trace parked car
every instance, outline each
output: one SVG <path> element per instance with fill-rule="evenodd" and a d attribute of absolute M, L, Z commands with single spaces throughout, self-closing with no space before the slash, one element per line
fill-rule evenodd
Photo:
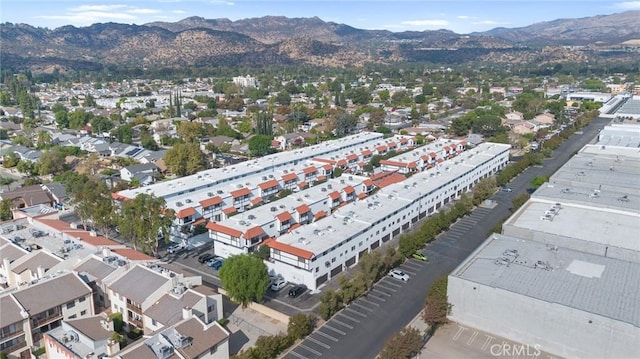
<path fill-rule="evenodd" d="M 213 258 L 214 258 L 214 255 L 210 253 L 202 253 L 198 258 L 198 262 L 200 263 L 204 263 Z"/>
<path fill-rule="evenodd" d="M 224 262 L 224 259 L 220 257 L 218 257 L 211 259 L 208 263 L 208 264 L 211 268 L 215 270 L 219 270 L 222 266 Z"/>
<path fill-rule="evenodd" d="M 502 190 L 502 191 L 507 192 L 512 192 L 512 189 L 509 187 L 504 187 Z"/>
<path fill-rule="evenodd" d="M 287 282 L 284 279 L 280 278 L 273 283 L 270 287 L 272 291 L 278 291 L 282 289 L 286 286 Z"/>
<path fill-rule="evenodd" d="M 410 278 L 410 276 L 401 270 L 397 269 L 393 269 L 389 272 L 389 276 L 390 276 L 393 278 L 407 282 Z"/>
<path fill-rule="evenodd" d="M 288 293 L 289 297 L 295 298 L 299 296 L 305 292 L 307 288 L 303 285 L 297 285 L 290 289 Z"/>
<path fill-rule="evenodd" d="M 418 251 L 417 251 L 411 255 L 415 259 L 416 259 L 427 262 L 428 260 L 427 256 L 426 256 L 422 253 Z"/>
<path fill-rule="evenodd" d="M 167 253 L 176 253 L 186 249 L 186 245 L 183 243 L 179 243 L 172 245 L 167 248 Z"/>

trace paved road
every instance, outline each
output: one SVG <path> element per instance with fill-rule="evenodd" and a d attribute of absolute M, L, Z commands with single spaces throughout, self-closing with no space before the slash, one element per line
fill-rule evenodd
<path fill-rule="evenodd" d="M 428 263 L 410 259 L 399 268 L 412 275 L 407 283 L 386 277 L 376 284 L 370 293 L 354 302 L 332 318 L 284 356 L 285 359 L 348 358 L 375 358 L 388 338 L 403 328 L 422 310 L 428 289 L 435 279 L 449 273 L 484 241 L 492 228 L 510 213 L 511 199 L 527 191 L 532 178 L 539 175 L 550 175 L 563 165 L 575 152 L 591 141 L 609 120 L 597 119 L 583 130 L 584 134 L 575 134 L 556 151 L 554 158 L 545 161 L 543 166 L 529 168 L 509 184 L 513 192 L 498 192 L 491 198 L 498 203 L 493 209 L 477 208 L 473 213 L 457 222 L 451 229 L 440 236 L 423 250 L 430 258 Z"/>

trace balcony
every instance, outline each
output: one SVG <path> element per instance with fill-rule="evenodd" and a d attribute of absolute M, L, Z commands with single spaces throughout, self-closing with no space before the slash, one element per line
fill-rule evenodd
<path fill-rule="evenodd" d="M 27 342 L 26 341 L 22 341 L 10 347 L 6 348 L 2 350 L 2 353 L 12 353 L 26 347 L 27 346 Z"/>
<path fill-rule="evenodd" d="M 128 301 L 126 305 L 128 310 L 132 311 L 133 313 L 142 314 L 141 311 L 141 307 L 137 306 L 132 303 Z"/>
<path fill-rule="evenodd" d="M 128 320 L 128 321 L 130 324 L 135 326 L 139 328 L 143 328 L 143 324 L 141 319 L 135 319 L 131 317 Z"/>
<path fill-rule="evenodd" d="M 37 328 L 44 325 L 49 323 L 55 321 L 62 319 L 63 317 L 62 313 L 60 312 L 61 313 L 56 313 L 53 315 L 40 319 L 34 319 L 32 320 L 32 324 L 33 328 Z"/>
<path fill-rule="evenodd" d="M 14 337 L 24 333 L 24 331 L 22 327 L 22 324 L 19 324 L 20 328 L 20 329 L 14 332 L 6 333 L 4 331 L 0 330 L 0 341 L 4 341 L 5 339 Z"/>

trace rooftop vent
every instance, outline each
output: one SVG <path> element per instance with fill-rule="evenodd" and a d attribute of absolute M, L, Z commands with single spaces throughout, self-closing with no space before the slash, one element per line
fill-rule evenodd
<path fill-rule="evenodd" d="M 209 197 L 213 197 L 214 195 L 214 193 L 212 192 L 208 192 L 207 195 Z"/>
<path fill-rule="evenodd" d="M 619 196 L 618 201 L 625 202 L 629 202 L 629 200 L 628 195 L 624 195 L 620 197 Z"/>
<path fill-rule="evenodd" d="M 518 255 L 518 250 L 514 249 L 508 249 L 504 251 L 503 255 L 506 256 L 514 256 L 514 257 Z"/>
<path fill-rule="evenodd" d="M 183 205 L 183 203 L 179 201 L 177 202 L 176 203 L 176 207 L 182 207 Z"/>
<path fill-rule="evenodd" d="M 508 266 L 510 263 L 509 259 L 504 257 L 500 257 L 502 258 L 497 258 L 494 262 L 494 264 L 499 265 L 503 265 Z"/>
<path fill-rule="evenodd" d="M 551 267 L 548 262 L 542 261 L 540 260 L 535 263 L 534 267 L 538 269 L 549 270 L 551 270 Z"/>
<path fill-rule="evenodd" d="M 186 204 L 192 203 L 192 200 L 188 198 L 186 200 L 185 198 L 185 203 L 188 203 Z"/>

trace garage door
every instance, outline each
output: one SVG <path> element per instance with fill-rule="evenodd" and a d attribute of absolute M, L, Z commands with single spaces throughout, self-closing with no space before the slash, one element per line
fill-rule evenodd
<path fill-rule="evenodd" d="M 346 267 L 351 267 L 354 263 L 355 265 L 356 258 L 354 255 L 353 257 L 349 258 L 345 263 Z"/>
<path fill-rule="evenodd" d="M 328 280 L 328 274 L 324 274 L 316 279 L 316 288 L 320 286 L 322 284 Z"/>
<path fill-rule="evenodd" d="M 333 278 L 342 271 L 342 265 L 338 265 L 338 266 L 332 269 L 331 272 L 331 277 Z"/>
<path fill-rule="evenodd" d="M 389 241 L 391 239 L 391 235 L 389 234 L 385 235 L 383 238 L 382 236 L 382 241 L 385 242 Z"/>
<path fill-rule="evenodd" d="M 368 249 L 366 249 L 364 250 L 360 252 L 359 253 L 359 257 L 357 258 L 362 258 L 368 251 Z"/>
<path fill-rule="evenodd" d="M 378 245 L 380 244 L 379 241 L 374 241 L 376 242 L 372 243 L 370 247 L 371 249 L 372 250 L 380 246 Z"/>

